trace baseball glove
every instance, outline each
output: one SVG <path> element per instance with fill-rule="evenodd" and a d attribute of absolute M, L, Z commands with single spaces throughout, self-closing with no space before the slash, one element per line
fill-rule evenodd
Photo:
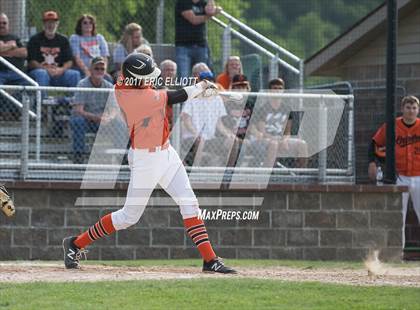
<path fill-rule="evenodd" d="M 8 217 L 12 217 L 15 213 L 15 208 L 12 200 L 4 185 L 0 185 L 0 210 Z"/>

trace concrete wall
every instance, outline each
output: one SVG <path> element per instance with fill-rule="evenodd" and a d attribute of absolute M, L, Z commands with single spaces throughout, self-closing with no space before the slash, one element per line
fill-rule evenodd
<path fill-rule="evenodd" d="M 400 260 L 402 252 L 402 237 L 401 188 L 368 186 L 290 186 L 273 187 L 262 191 L 257 190 L 237 191 L 203 190 L 197 191 L 198 198 L 215 197 L 221 201 L 223 197 L 239 196 L 245 198 L 265 197 L 263 205 L 251 207 L 221 206 L 225 210 L 246 210 L 254 208 L 260 210 L 260 219 L 256 221 L 207 221 L 207 227 L 213 245 L 220 256 L 227 258 L 238 258 L 336 260 L 359 260 L 365 257 L 372 248 L 382 249 L 382 258 L 389 260 Z M 17 205 L 17 216 L 11 220 L 0 217 L 0 260 L 31 259 L 62 259 L 61 241 L 63 237 L 78 234 L 97 221 L 99 217 L 117 208 L 102 205 L 79 207 L 74 205 L 77 197 L 125 197 L 124 184 L 117 190 L 79 190 L 77 184 L 31 183 L 8 184 Z M 89 250 L 89 259 L 194 258 L 199 257 L 190 240 L 185 234 L 181 217 L 176 206 L 165 207 L 154 205 L 148 207 L 139 223 L 125 231 L 121 231 L 94 244 Z M 154 191 L 154 197 L 167 196 L 161 191 Z M 210 210 L 218 207 L 201 207 Z"/>

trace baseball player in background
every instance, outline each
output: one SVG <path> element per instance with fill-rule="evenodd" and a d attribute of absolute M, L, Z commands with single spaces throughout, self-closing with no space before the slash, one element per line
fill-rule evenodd
<path fill-rule="evenodd" d="M 397 181 L 397 185 L 404 185 L 409 187 L 409 193 L 403 193 L 403 228 L 405 224 L 407 211 L 408 199 L 410 194 L 413 204 L 413 206 L 419 222 L 420 222 L 420 120 L 418 117 L 420 103 L 418 98 L 414 96 L 405 96 L 402 100 L 401 104 L 402 116 L 397 118 L 395 125 L 396 130 L 395 151 L 395 156 L 396 168 L 398 176 Z M 386 124 L 383 124 L 374 135 L 369 150 L 369 163 L 368 172 L 370 180 L 376 180 L 377 168 L 375 157 L 379 153 L 383 153 L 386 145 Z"/>
<path fill-rule="evenodd" d="M 197 199 L 192 189 L 185 169 L 178 155 L 169 142 L 169 130 L 167 112 L 167 107 L 200 96 L 213 96 L 217 94 L 215 85 L 205 80 L 194 85 L 185 87 L 179 90 L 157 90 L 148 82 L 159 77 L 160 71 L 156 66 L 152 58 L 144 54 L 130 54 L 125 60 L 122 66 L 122 74 L 115 86 L 115 97 L 128 126 L 131 145 L 128 154 L 128 158 L 131 174 L 124 208 L 106 215 L 85 232 L 76 237 L 68 237 L 63 240 L 64 260 L 66 268 L 71 269 L 79 268 L 79 262 L 84 249 L 93 242 L 118 230 L 125 229 L 137 223 L 143 213 L 153 189 L 159 184 L 174 200 L 179 206 L 186 231 L 197 247 L 204 261 L 202 270 L 206 272 L 229 273 L 236 273 L 236 271 L 224 265 L 223 261 L 214 252 L 203 220 L 199 218 L 199 208 Z"/>

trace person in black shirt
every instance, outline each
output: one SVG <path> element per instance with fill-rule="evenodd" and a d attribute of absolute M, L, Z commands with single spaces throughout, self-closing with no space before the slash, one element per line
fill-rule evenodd
<path fill-rule="evenodd" d="M 22 71 L 24 65 L 24 61 L 27 56 L 27 50 L 22 44 L 18 37 L 9 33 L 9 21 L 7 15 L 1 12 L 0 17 L 0 55 L 17 68 Z M 0 63 L 0 84 L 27 85 L 27 81 L 6 66 Z"/>
<path fill-rule="evenodd" d="M 216 6 L 213 0 L 177 0 L 175 10 L 175 31 L 176 59 L 178 67 L 178 73 L 180 77 L 189 77 L 192 65 L 196 63 L 203 62 L 209 65 L 209 52 L 207 44 L 206 23 L 211 17 L 217 15 L 221 10 L 221 8 Z"/>
<path fill-rule="evenodd" d="M 302 168 L 307 166 L 308 148 L 307 143 L 303 140 L 299 138 L 292 138 L 291 136 L 293 119 L 289 108 L 283 106 L 281 98 L 272 97 L 268 99 L 268 102 L 261 102 L 256 112 L 257 126 L 257 131 L 255 136 L 258 140 L 254 142 L 261 151 L 265 153 L 265 157 L 263 162 L 263 166 L 271 168 L 276 161 L 276 157 L 292 157 L 297 158 L 297 166 Z M 282 92 L 284 88 L 284 81 L 280 79 L 274 79 L 269 82 L 269 91 L 274 92 Z"/>
<path fill-rule="evenodd" d="M 68 38 L 56 32 L 59 24 L 59 18 L 57 13 L 53 11 L 48 11 L 43 13 L 44 30 L 30 38 L 28 45 L 28 65 L 30 69 L 30 76 L 34 78 L 41 86 L 57 86 L 76 87 L 80 79 L 80 74 L 77 70 L 71 69 L 72 65 L 72 54 Z"/>
<path fill-rule="evenodd" d="M 225 99 L 225 104 L 227 115 L 220 118 L 224 128 L 227 128 L 227 134 L 225 133 L 222 139 L 228 141 L 226 145 L 232 145 L 227 163 L 227 167 L 234 167 L 239 161 L 243 161 L 238 157 L 243 155 L 250 150 L 250 137 L 255 129 L 250 127 L 250 122 L 253 111 L 255 97 L 246 95 L 244 94 L 241 100 L 233 100 Z M 246 76 L 242 74 L 238 74 L 233 77 L 232 81 L 231 90 L 243 93 L 251 92 L 251 86 Z M 246 151 L 240 152 L 243 147 Z M 246 138 L 248 129 L 250 132 Z"/>

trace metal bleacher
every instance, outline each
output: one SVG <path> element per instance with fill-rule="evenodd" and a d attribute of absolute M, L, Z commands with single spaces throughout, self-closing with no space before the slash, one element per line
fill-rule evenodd
<path fill-rule="evenodd" d="M 42 101 L 41 110 L 42 120 L 39 133 L 40 151 L 38 158 L 43 162 L 52 162 L 71 163 L 71 132 L 69 126 L 69 111 L 68 106 L 65 111 L 57 112 L 59 105 L 50 98 Z M 0 129 L 0 155 L 1 153 L 0 161 L 19 160 L 22 149 L 22 135 L 21 106 L 14 106 L 16 102 L 12 102 L 7 98 L 1 95 L 3 109 L 0 115 L 1 122 Z M 170 44 L 151 44 L 154 54 L 156 62 L 159 63 L 165 59 L 175 59 L 175 47 Z M 36 158 L 37 146 L 37 132 L 35 129 L 36 126 L 32 120 L 30 124 L 28 149 L 29 153 L 29 159 Z M 87 133 L 85 138 L 88 150 L 94 141 L 95 135 L 91 133 Z M 109 46 L 111 54 L 116 45 L 115 43 L 109 43 Z M 9 113 L 4 107 L 12 107 L 13 113 Z"/>

